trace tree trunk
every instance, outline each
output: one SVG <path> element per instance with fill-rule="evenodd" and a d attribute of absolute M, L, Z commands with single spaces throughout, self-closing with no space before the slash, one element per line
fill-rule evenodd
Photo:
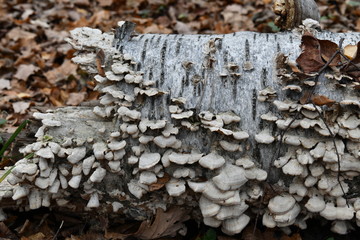
<path fill-rule="evenodd" d="M 298 100 L 307 86 L 284 68 L 282 54 L 292 62 L 300 55 L 301 32 L 270 34 L 246 32 L 222 35 L 163 35 L 151 34 L 132 36 L 133 25 L 125 21 L 113 36 L 88 27 L 75 29 L 69 42 L 79 53 L 73 60 L 95 76 L 98 91 L 104 93 L 97 107 L 70 107 L 60 108 L 48 113 L 37 113 L 33 116 L 44 123 L 37 133 L 38 141 L 24 148 L 23 153 L 35 152 L 36 156 L 30 160 L 21 160 L 8 178 L 9 182 L 17 185 L 3 197 L 12 197 L 16 200 L 29 198 L 30 209 L 56 204 L 73 208 L 81 203 L 89 208 L 106 210 L 109 206 L 135 219 L 148 219 L 157 209 L 177 205 L 193 208 L 193 217 L 199 219 L 203 217 L 205 224 L 215 227 L 222 225 L 224 233 L 233 234 L 240 232 L 255 212 L 263 215 L 263 224 L 269 227 L 284 227 L 296 224 L 303 227 L 307 218 L 317 213 L 346 229 L 355 212 L 360 199 L 353 197 L 344 205 L 345 197 L 358 192 L 347 181 L 355 182 L 360 171 L 359 94 L 350 83 L 345 88 L 337 87 L 338 81 L 321 75 L 315 93 L 336 100 L 338 108 L 320 108 L 334 137 L 341 161 L 341 186 L 338 181 L 338 164 L 331 134 L 313 106 L 309 104 L 302 105 Z M 357 43 L 360 39 L 359 33 L 342 33 L 318 32 L 315 37 L 338 43 L 344 37 L 344 45 Z M 280 145 L 278 136 L 299 110 L 298 118 L 286 133 Z M 351 212 L 346 216 L 329 216 L 328 211 L 344 211 Z M 312 205 L 317 199 L 324 206 L 321 210 Z M 197 211 L 200 203 L 201 216 Z M 16 195 L 17 190 L 25 193 Z M 281 155 L 276 156 L 279 147 Z"/>

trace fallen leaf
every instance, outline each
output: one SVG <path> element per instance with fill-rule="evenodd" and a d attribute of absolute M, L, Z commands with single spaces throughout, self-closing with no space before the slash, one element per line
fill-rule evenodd
<path fill-rule="evenodd" d="M 345 56 L 349 58 L 351 60 L 353 60 L 355 58 L 357 51 L 357 45 L 348 45 L 344 47 L 344 52 L 343 52 Z"/>
<path fill-rule="evenodd" d="M 194 32 L 188 24 L 178 21 L 177 21 L 174 27 L 174 30 L 178 31 L 177 32 L 177 33 L 182 34 L 193 34 Z"/>
<path fill-rule="evenodd" d="M 189 214 L 189 210 L 181 207 L 173 207 L 164 212 L 162 209 L 158 208 L 156 214 L 155 219 L 152 223 L 148 221 L 143 221 L 138 230 L 133 236 L 142 239 L 154 239 L 162 237 L 176 235 L 177 232 L 184 227 L 183 222 L 188 220 L 190 218 Z"/>
<path fill-rule="evenodd" d="M 247 225 L 245 229 L 242 232 L 242 239 L 245 240 L 266 240 L 263 236 L 261 231 L 254 225 L 252 224 L 248 225 Z"/>
<path fill-rule="evenodd" d="M 304 91 L 303 92 L 303 93 L 299 101 L 300 101 L 301 104 L 307 104 L 311 98 L 310 97 L 311 93 L 312 95 L 312 91 L 310 90 L 306 90 Z"/>
<path fill-rule="evenodd" d="M 11 89 L 10 80 L 2 79 L 0 79 L 0 90 L 9 89 Z"/>
<path fill-rule="evenodd" d="M 98 73 L 100 76 L 105 77 L 105 72 L 103 67 L 105 60 L 105 54 L 103 50 L 101 49 L 97 52 L 96 57 L 96 65 Z"/>
<path fill-rule="evenodd" d="M 40 232 L 37 233 L 32 235 L 31 235 L 27 237 L 22 237 L 21 240 L 44 240 L 46 236 L 42 233 Z"/>
<path fill-rule="evenodd" d="M 15 113 L 25 114 L 27 109 L 30 107 L 30 102 L 18 101 L 20 102 L 16 102 L 12 103 L 12 107 L 13 107 Z"/>
<path fill-rule="evenodd" d="M 14 28 L 7 33 L 6 37 L 11 40 L 14 41 L 18 41 L 20 39 L 28 40 L 33 39 L 37 36 L 35 35 L 37 34 L 29 32 L 24 30 L 19 27 L 15 28 Z"/>
<path fill-rule="evenodd" d="M 170 175 L 166 173 L 165 173 L 163 177 L 162 178 L 158 178 L 157 182 L 150 185 L 149 186 L 149 190 L 150 192 L 159 190 L 160 189 L 170 180 Z"/>
<path fill-rule="evenodd" d="M 311 99 L 312 101 L 315 105 L 320 106 L 326 105 L 329 106 L 333 105 L 336 101 L 333 100 L 326 97 L 327 96 L 319 95 L 315 95 L 314 97 L 313 95 Z"/>
<path fill-rule="evenodd" d="M 19 64 L 16 74 L 15 73 L 14 77 L 21 80 L 25 80 L 26 81 L 30 75 L 34 74 L 39 68 L 35 66 L 32 64 L 21 64 L 20 66 Z"/>
<path fill-rule="evenodd" d="M 4 236 L 5 239 L 5 237 L 10 238 L 11 236 L 11 239 L 17 239 L 17 238 L 14 233 L 12 233 L 10 229 L 6 226 L 4 222 L 0 222 L 0 236 L 1 240 Z"/>
<path fill-rule="evenodd" d="M 318 40 L 320 45 L 320 50 L 321 56 L 326 64 L 335 53 L 338 49 L 338 45 L 335 43 L 331 41 L 327 40 Z M 340 63 L 341 59 L 340 54 L 337 54 L 334 58 L 329 65 L 330 66 L 336 66 Z"/>
<path fill-rule="evenodd" d="M 69 60 L 65 59 L 65 60 L 61 66 L 49 71 L 44 74 L 48 81 L 53 84 L 55 85 L 56 83 L 57 82 L 61 80 L 66 79 L 71 75 L 76 75 L 77 65 L 73 63 Z"/>
<path fill-rule="evenodd" d="M 78 105 L 82 102 L 84 101 L 86 94 L 85 92 L 82 92 L 78 93 L 70 93 L 69 96 L 68 100 L 66 102 L 67 105 L 77 106 Z"/>
<path fill-rule="evenodd" d="M 358 81 L 360 81 L 360 51 L 356 51 L 356 53 L 354 57 L 351 61 L 351 64 L 350 62 L 345 65 L 340 71 L 354 78 Z M 360 48 L 360 41 L 359 41 L 356 46 L 357 50 L 358 49 Z"/>
<path fill-rule="evenodd" d="M 301 235 L 298 233 L 296 233 L 290 236 L 284 235 L 279 239 L 282 240 L 302 240 Z"/>
<path fill-rule="evenodd" d="M 114 0 L 97 0 L 97 2 L 98 2 L 100 6 L 104 7 L 111 6 L 113 4 Z"/>
<path fill-rule="evenodd" d="M 297 57 L 296 61 L 304 73 L 309 73 L 318 72 L 322 67 L 325 64 L 321 57 L 320 49 L 320 45 L 319 41 L 315 37 L 308 33 L 302 36 L 301 45 L 302 52 L 298 58 Z"/>

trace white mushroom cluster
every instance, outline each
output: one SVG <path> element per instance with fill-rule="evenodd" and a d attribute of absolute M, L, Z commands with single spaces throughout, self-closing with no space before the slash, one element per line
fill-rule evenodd
<path fill-rule="evenodd" d="M 215 153 L 211 153 L 201 158 L 199 162 L 203 166 L 212 170 L 217 169 L 218 174 L 206 182 L 200 182 L 188 181 L 189 187 L 195 192 L 201 193 L 199 204 L 200 209 L 204 219 L 204 224 L 213 227 L 217 227 L 222 226 L 222 231 L 230 236 L 241 232 L 250 221 L 250 217 L 244 213 L 250 206 L 245 202 L 258 199 L 262 195 L 262 191 L 255 193 L 247 183 L 251 181 L 254 186 L 257 182 L 264 181 L 267 177 L 267 173 L 255 166 L 254 162 L 247 158 L 236 160 L 236 164 L 225 163 L 225 159 Z M 211 164 L 208 162 L 214 162 Z"/>
<path fill-rule="evenodd" d="M 220 227 L 224 233 L 231 235 L 240 233 L 250 221 L 249 212 L 261 212 L 264 226 L 282 228 L 294 225 L 305 228 L 307 218 L 317 215 L 334 222 L 332 230 L 344 235 L 352 225 L 351 220 L 360 226 L 360 198 L 345 199 L 350 187 L 349 181 L 360 175 L 360 114 L 351 108 L 357 107 L 358 99 L 340 101 L 342 111 L 330 116 L 331 124 L 326 125 L 318 115 L 327 113 L 322 108 L 307 104 L 300 104 L 292 100 L 274 100 L 280 93 L 269 87 L 259 92 L 258 99 L 263 104 L 272 104 L 271 111 L 261 114 L 262 130 L 255 134 L 242 130 L 242 118 L 233 111 L 216 112 L 201 108 L 190 108 L 183 96 L 173 96 L 170 90 L 163 90 L 161 85 L 141 70 L 137 58 L 146 58 L 145 53 L 140 56 L 132 56 L 124 51 L 111 45 L 114 37 L 86 27 L 72 30 L 72 38 L 68 40 L 79 52 L 73 60 L 94 75 L 97 84 L 96 89 L 102 93 L 99 105 L 84 111 L 80 121 L 75 122 L 59 112 L 35 113 L 34 117 L 43 122 L 36 135 L 38 141 L 21 149 L 24 154 L 35 153 L 33 158 L 20 160 L 6 180 L 15 188 L 5 195 L 20 203 L 28 201 L 30 210 L 55 203 L 60 206 L 72 207 L 71 196 L 83 201 L 86 210 L 97 208 L 108 209 L 130 215 L 134 206 L 140 213 L 135 218 L 143 220 L 154 214 L 159 206 L 165 210 L 169 204 L 199 206 L 203 222 L 210 227 Z M 283 184 L 284 190 L 266 202 L 262 202 L 264 191 L 262 182 L 268 178 L 268 173 L 262 169 L 253 148 L 264 148 L 263 153 L 280 141 L 285 153 L 274 161 L 273 165 L 290 178 Z M 209 41 L 205 47 L 206 67 L 211 67 L 217 40 Z M 97 73 L 96 54 L 99 50 L 104 51 L 105 59 L 103 69 L 105 74 Z M 301 93 L 302 87 L 291 83 L 282 89 Z M 276 137 L 274 129 L 285 130 L 291 124 L 283 138 Z M 238 66 L 229 65 L 228 70 L 236 74 Z M 157 106 L 157 102 L 166 102 L 167 107 Z M 292 115 L 299 113 L 299 118 L 292 122 Z M 265 204 L 265 209 L 259 209 L 259 204 Z M 77 116 L 69 108 L 70 116 Z M 335 137 L 332 139 L 329 128 Z M 151 111 L 143 111 L 145 107 Z"/>
<path fill-rule="evenodd" d="M 333 222 L 332 231 L 341 234 L 345 234 L 351 229 L 354 222 L 360 227 L 359 221 L 354 214 L 359 210 L 358 205 L 359 197 L 348 195 L 351 188 L 351 182 L 360 175 L 360 157 L 359 153 L 360 145 L 360 116 L 357 103 L 360 99 L 345 100 L 336 103 L 334 108 L 317 106 L 310 103 L 302 104 L 289 100 L 276 100 L 272 103 L 284 117 L 275 116 L 271 113 L 264 114 L 261 118 L 270 125 L 275 124 L 278 129 L 287 130 L 283 136 L 273 140 L 282 141 L 279 146 L 284 149 L 285 153 L 274 161 L 273 165 L 281 170 L 283 174 L 290 176 L 292 180 L 287 183 L 287 191 L 271 199 L 263 217 L 263 224 L 269 227 L 286 227 L 294 224 L 302 228 L 306 228 L 306 219 L 318 215 Z M 294 75 L 287 75 L 280 71 L 279 76 L 286 81 L 287 86 L 283 90 L 301 91 L 301 87 L 293 84 L 298 81 Z M 270 142 L 271 136 L 267 128 L 254 137 L 258 143 Z M 335 108 L 340 109 L 335 115 L 329 115 Z M 291 117 L 297 115 L 296 121 Z"/>

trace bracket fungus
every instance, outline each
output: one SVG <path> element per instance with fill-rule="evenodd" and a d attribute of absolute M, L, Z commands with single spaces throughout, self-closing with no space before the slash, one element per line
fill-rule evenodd
<path fill-rule="evenodd" d="M 66 114 L 60 109 L 50 113 L 34 113 L 34 118 L 42 121 L 42 127 L 37 134 L 37 141 L 20 150 L 25 154 L 34 153 L 35 157 L 18 161 L 6 181 L 15 187 L 2 195 L 25 205 L 27 197 L 30 210 L 53 204 L 70 208 L 74 197 L 88 210 L 121 212 L 134 219 L 131 209 L 135 209 L 137 219 L 143 220 L 154 215 L 158 206 L 166 210 L 171 204 L 199 206 L 201 214 L 196 217 L 211 227 L 220 227 L 225 234 L 233 235 L 241 232 L 250 220 L 251 212 L 260 212 L 264 226 L 285 228 L 294 224 L 303 228 L 307 226 L 304 218 L 316 215 L 333 222 L 333 231 L 343 234 L 350 230 L 349 223 L 354 220 L 360 226 L 360 197 L 350 199 L 348 208 L 343 202 L 351 187 L 349 182 L 360 175 L 360 140 L 358 98 L 338 100 L 336 105 L 339 109 L 317 106 L 290 98 L 286 92 L 304 92 L 307 87 L 298 81 L 266 82 L 269 87 L 259 91 L 259 85 L 250 90 L 249 86 L 240 84 L 236 80 L 241 68 L 251 62 L 254 70 L 241 72 L 241 78 L 247 79 L 257 69 L 263 68 L 251 59 L 245 59 L 235 63 L 217 61 L 210 71 L 219 72 L 225 70 L 227 74 L 207 74 L 210 70 L 195 62 L 186 66 L 197 75 L 194 83 L 185 84 L 186 80 L 169 83 L 163 77 L 177 69 L 185 70 L 182 63 L 190 60 L 180 57 L 169 64 L 162 62 L 168 52 L 181 51 L 186 48 L 172 49 L 162 35 L 156 38 L 157 44 L 146 44 L 153 40 L 146 35 L 133 36 L 122 27 L 116 35 L 88 28 L 79 28 L 72 31 L 69 41 L 80 53 L 73 59 L 95 77 L 96 89 L 102 94 L 98 106 L 90 107 L 78 114 L 71 108 L 66 108 Z M 272 164 L 285 176 L 281 184 L 281 190 L 277 196 L 272 196 L 267 205 L 258 211 L 259 201 L 266 193 L 265 184 L 260 184 L 267 179 L 274 180 L 278 173 L 269 169 Z M 198 39 L 207 52 L 205 62 L 208 67 L 220 45 L 220 40 L 205 36 Z M 97 74 L 94 51 L 103 50 L 110 62 L 104 65 L 105 75 Z M 202 70 L 205 76 L 215 75 L 220 80 L 210 82 L 204 77 L 200 76 Z M 232 44 L 226 35 L 221 40 L 225 50 Z M 279 79 L 294 77 L 288 74 L 279 68 Z M 158 52 L 157 57 L 150 57 L 150 45 Z M 189 42 L 190 36 L 181 36 L 182 42 Z M 203 57 L 203 48 L 199 47 L 195 52 Z M 69 116 L 81 119 L 75 123 L 69 120 Z M 244 95 L 244 99 L 233 98 L 240 92 Z M 216 94 L 218 89 L 222 89 L 226 96 Z M 264 83 L 270 79 L 264 75 Z M 51 136 L 46 142 L 43 136 Z M 232 84 L 237 87 L 227 89 Z M 282 133 L 283 139 L 276 137 Z M 270 162 L 274 155 L 275 162 Z M 161 61 L 161 67 L 156 66 Z"/>

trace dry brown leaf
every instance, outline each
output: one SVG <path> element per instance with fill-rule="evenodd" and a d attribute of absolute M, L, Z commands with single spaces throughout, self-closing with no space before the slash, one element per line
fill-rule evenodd
<path fill-rule="evenodd" d="M 150 185 L 149 184 L 149 189 L 150 193 L 152 191 L 156 191 L 162 188 L 170 179 L 170 175 L 166 173 L 165 173 L 163 177 L 162 178 L 158 178 L 157 182 Z"/>
<path fill-rule="evenodd" d="M 150 26 L 143 29 L 143 32 L 146 33 L 155 33 L 164 34 L 168 34 L 172 33 L 172 30 L 156 24 L 151 24 Z"/>
<path fill-rule="evenodd" d="M 22 27 L 16 27 L 18 28 L 14 28 L 7 33 L 6 37 L 12 41 L 18 41 L 19 39 L 23 39 L 28 40 L 33 39 L 37 36 L 35 35 L 37 34 L 29 32 L 22 29 L 20 28 Z"/>
<path fill-rule="evenodd" d="M 284 235 L 279 239 L 282 240 L 302 240 L 301 235 L 298 233 L 294 234 L 290 236 Z"/>
<path fill-rule="evenodd" d="M 344 47 L 344 52 L 343 52 L 345 56 L 349 58 L 351 60 L 353 60 L 355 58 L 357 51 L 357 45 L 348 45 Z"/>
<path fill-rule="evenodd" d="M 307 90 L 303 91 L 302 95 L 299 101 L 300 101 L 301 104 L 307 104 L 310 99 L 311 99 L 310 96 L 312 93 L 310 90 Z"/>
<path fill-rule="evenodd" d="M 48 81 L 53 84 L 55 85 L 57 81 L 64 80 L 62 79 L 66 79 L 71 75 L 76 75 L 77 65 L 73 63 L 69 60 L 65 59 L 65 60 L 61 66 L 52 70 L 49 71 L 44 74 Z"/>
<path fill-rule="evenodd" d="M 84 101 L 86 94 L 85 92 L 81 92 L 79 93 L 70 93 L 69 96 L 68 100 L 66 102 L 67 105 L 77 106 L 78 105 Z"/>
<path fill-rule="evenodd" d="M 217 236 L 217 240 L 238 240 L 239 238 L 232 237 L 226 236 Z"/>
<path fill-rule="evenodd" d="M 13 107 L 15 113 L 25 114 L 27 109 L 29 108 L 31 103 L 30 102 L 20 101 L 18 102 L 16 102 L 12 103 L 12 107 Z"/>
<path fill-rule="evenodd" d="M 10 229 L 6 226 L 4 222 L 0 222 L 0 238 L 6 237 L 8 238 L 12 237 L 10 238 L 15 239 L 17 238 L 14 233 L 12 233 Z"/>
<path fill-rule="evenodd" d="M 39 70 L 40 69 L 32 64 L 21 64 L 20 66 L 19 64 L 16 74 L 15 73 L 14 77 L 20 80 L 22 80 L 26 81 L 30 75 L 34 74 L 35 72 Z"/>
<path fill-rule="evenodd" d="M 308 33 L 302 36 L 301 46 L 302 52 L 298 58 L 297 57 L 296 61 L 300 67 L 304 72 L 305 73 L 310 73 L 319 71 L 324 64 L 325 64 L 321 57 L 319 40 L 315 38 L 315 37 Z"/>
<path fill-rule="evenodd" d="M 194 32 L 191 27 L 187 24 L 179 21 L 177 21 L 174 27 L 174 29 L 177 33 L 182 34 L 194 34 Z"/>
<path fill-rule="evenodd" d="M 324 60 L 324 62 L 326 62 L 330 60 L 330 59 L 333 55 L 338 49 L 338 45 L 335 43 L 328 40 L 318 40 L 320 45 L 320 48 L 321 56 Z M 337 54 L 334 59 L 333 59 L 329 65 L 330 66 L 336 66 L 340 63 L 341 59 L 340 54 Z"/>
<path fill-rule="evenodd" d="M 105 54 L 103 50 L 101 49 L 97 52 L 96 57 L 96 65 L 98 73 L 100 76 L 105 77 L 105 72 L 103 66 L 103 65 L 105 61 Z"/>
<path fill-rule="evenodd" d="M 316 96 L 312 96 L 311 99 L 314 104 L 318 106 L 322 106 L 325 105 L 329 106 L 333 105 L 336 101 L 333 100 L 326 97 L 327 96 L 319 95 L 314 95 Z"/>
<path fill-rule="evenodd" d="M 245 226 L 247 227 L 242 231 L 242 239 L 245 240 L 266 240 L 263 236 L 261 231 L 257 228 L 256 227 L 255 225 L 251 224 L 249 225 Z"/>
<path fill-rule="evenodd" d="M 0 90 L 9 89 L 11 89 L 10 81 L 5 79 L 0 79 Z"/>
<path fill-rule="evenodd" d="M 42 232 L 38 232 L 38 233 L 31 235 L 27 237 L 21 237 L 21 240 L 45 240 L 46 238 L 46 237 Z"/>
<path fill-rule="evenodd" d="M 156 214 L 155 219 L 152 223 L 148 221 L 143 221 L 138 230 L 133 236 L 142 239 L 154 239 L 162 237 L 167 236 L 175 235 L 178 231 L 184 227 L 183 222 L 188 220 L 191 217 L 188 215 L 190 211 L 184 208 L 180 207 L 173 207 L 164 212 L 162 209 L 158 208 Z"/>
<path fill-rule="evenodd" d="M 358 64 L 359 62 L 360 64 L 360 51 L 356 51 L 356 54 L 354 58 L 352 59 L 352 63 Z M 360 48 L 360 41 L 359 41 L 356 46 L 357 46 L 357 50 L 358 49 Z"/>
<path fill-rule="evenodd" d="M 100 6 L 104 7 L 111 6 L 113 4 L 114 0 L 97 0 L 97 2 L 98 2 Z"/>

